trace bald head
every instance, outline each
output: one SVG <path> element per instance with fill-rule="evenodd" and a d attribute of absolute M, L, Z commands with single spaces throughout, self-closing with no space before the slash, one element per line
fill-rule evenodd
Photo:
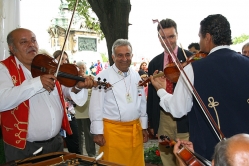
<path fill-rule="evenodd" d="M 238 134 L 231 137 L 226 140 L 223 140 L 217 144 L 215 148 L 215 152 L 213 158 L 214 159 L 213 164 L 215 166 L 244 166 L 249 165 L 249 134 Z"/>
<path fill-rule="evenodd" d="M 232 137 L 227 141 L 229 141 L 227 151 L 227 155 L 231 164 L 231 165 L 235 166 L 240 165 L 240 166 L 245 165 L 243 166 L 249 165 L 249 135 L 247 134 L 239 134 Z"/>
<path fill-rule="evenodd" d="M 39 48 L 38 43 L 37 43 L 35 34 L 31 31 L 27 29 L 21 28 L 17 28 L 9 33 L 7 36 L 7 41 L 9 48 L 9 50 L 10 54 L 16 56 L 16 57 L 26 68 L 30 70 L 31 68 L 31 64 L 33 59 L 37 54 Z"/>

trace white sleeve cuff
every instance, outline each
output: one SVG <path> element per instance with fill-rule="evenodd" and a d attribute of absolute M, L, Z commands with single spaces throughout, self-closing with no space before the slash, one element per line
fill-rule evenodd
<path fill-rule="evenodd" d="M 157 94 L 160 98 L 166 95 L 167 95 L 167 93 L 165 89 L 162 88 L 158 90 L 157 93 Z"/>
<path fill-rule="evenodd" d="M 140 117 L 140 121 L 142 128 L 143 129 L 147 129 L 148 127 L 148 117 L 144 116 L 145 117 Z"/>
<path fill-rule="evenodd" d="M 82 106 L 86 103 L 88 96 L 88 89 L 83 89 L 76 94 L 70 90 L 72 90 L 72 88 L 69 88 L 69 93 L 71 98 L 78 106 Z"/>
<path fill-rule="evenodd" d="M 91 132 L 93 134 L 103 134 L 103 121 L 101 120 L 95 120 L 91 121 L 90 133 Z"/>

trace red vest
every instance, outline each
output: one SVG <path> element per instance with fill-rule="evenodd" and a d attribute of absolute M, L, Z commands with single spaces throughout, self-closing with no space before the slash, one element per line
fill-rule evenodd
<path fill-rule="evenodd" d="M 10 145 L 20 149 L 24 149 L 26 145 L 26 141 L 28 125 L 29 109 L 29 100 L 27 100 L 19 104 L 16 108 L 15 108 L 11 110 L 5 111 L 1 113 L 1 121 L 2 133 L 4 142 Z M 16 86 L 21 85 L 25 78 L 24 74 L 21 67 L 18 68 L 14 56 L 9 56 L 8 58 L 1 62 L 7 67 L 7 68 L 12 79 L 14 86 Z M 60 97 L 64 110 L 64 114 L 62 124 L 62 128 L 66 130 L 68 134 L 72 134 L 71 128 L 67 118 L 64 100 L 62 92 L 59 83 L 56 83 L 56 84 Z"/>

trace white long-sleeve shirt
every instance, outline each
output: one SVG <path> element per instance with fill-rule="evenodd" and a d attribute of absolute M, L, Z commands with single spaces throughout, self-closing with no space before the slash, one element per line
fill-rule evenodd
<path fill-rule="evenodd" d="M 192 88 L 183 79 L 184 75 L 181 74 L 176 85 L 175 89 L 173 94 L 170 94 L 165 91 L 165 89 L 160 89 L 156 92 L 160 98 L 160 106 L 167 112 L 171 113 L 175 118 L 179 118 L 185 115 L 189 112 L 190 112 L 193 104 Z M 193 69 L 191 63 L 183 68 L 190 81 L 193 86 L 194 80 L 194 76 Z M 226 45 L 227 46 L 218 46 L 212 49 L 209 54 L 220 49 L 227 48 L 231 49 L 230 48 L 230 47 Z M 189 86 L 190 88 L 187 87 Z"/>
<path fill-rule="evenodd" d="M 40 79 L 40 77 L 33 78 L 30 71 L 16 58 L 17 66 L 20 66 L 22 68 L 26 80 L 22 84 L 18 86 L 14 86 L 13 82 L 8 70 L 4 65 L 0 64 L 0 112 L 12 109 L 16 107 L 24 101 L 29 99 L 29 109 L 28 128 L 27 141 L 33 142 L 34 141 L 40 141 L 49 139 L 53 137 L 59 133 L 61 126 L 63 115 L 63 108 L 59 96 L 58 92 L 56 88 L 49 94 L 47 90 L 44 89 Z M 70 96 L 74 102 L 78 105 L 82 105 L 86 102 L 88 95 L 87 89 L 82 90 L 76 94 L 70 91 L 73 88 L 62 86 L 62 90 L 65 97 Z"/>
<path fill-rule="evenodd" d="M 131 121 L 136 119 L 140 119 L 141 125 L 143 129 L 147 129 L 148 121 L 146 110 L 146 98 L 145 93 L 143 87 L 138 87 L 138 83 L 141 79 L 138 73 L 134 70 L 130 69 L 127 77 L 123 77 L 123 73 L 118 74 L 118 68 L 114 65 L 101 72 L 96 77 L 96 78 L 100 77 L 103 82 L 104 77 L 113 87 L 108 89 L 106 92 L 104 89 L 99 90 L 98 88 L 93 88 L 92 91 L 89 108 L 89 116 L 91 120 L 91 133 L 96 134 L 103 134 L 103 117 L 110 120 L 126 122 Z M 131 97 L 131 101 L 127 101 L 127 92 Z"/>

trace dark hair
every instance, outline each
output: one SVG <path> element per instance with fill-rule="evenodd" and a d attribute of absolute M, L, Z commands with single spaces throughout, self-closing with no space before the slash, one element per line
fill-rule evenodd
<path fill-rule="evenodd" d="M 148 65 L 147 64 L 146 62 L 142 62 L 140 65 L 140 68 L 138 69 L 142 69 L 142 65 L 144 64 Z"/>
<path fill-rule="evenodd" d="M 202 20 L 200 23 L 200 33 L 204 38 L 207 33 L 209 33 L 212 37 L 213 43 L 218 46 L 221 45 L 230 45 L 232 44 L 231 33 L 230 24 L 226 18 L 220 14 L 216 14 L 214 15 L 210 15 Z"/>
<path fill-rule="evenodd" d="M 163 29 L 167 28 L 171 28 L 171 27 L 175 28 L 176 32 L 177 33 L 178 33 L 177 30 L 177 25 L 174 20 L 170 19 L 164 19 L 160 21 L 160 23 Z M 160 26 L 158 24 L 157 28 L 158 32 L 160 30 Z"/>
<path fill-rule="evenodd" d="M 192 43 L 188 46 L 188 50 L 189 49 L 193 47 L 197 50 L 200 50 L 200 46 L 199 43 Z"/>
<path fill-rule="evenodd" d="M 58 56 L 62 55 L 62 51 L 60 50 L 58 50 L 53 53 L 53 57 L 56 59 Z M 68 55 L 64 50 L 64 54 L 68 56 Z"/>

